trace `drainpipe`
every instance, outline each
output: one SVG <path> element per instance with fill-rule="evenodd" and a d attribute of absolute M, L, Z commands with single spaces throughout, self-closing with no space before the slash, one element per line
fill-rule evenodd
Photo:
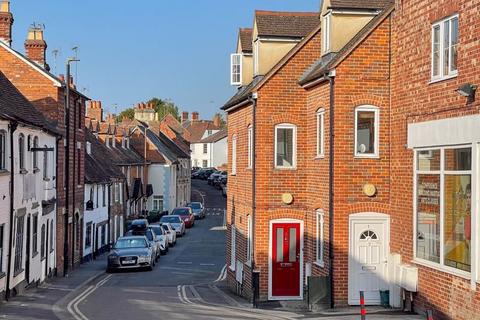
<path fill-rule="evenodd" d="M 258 301 L 257 301 L 259 293 L 259 274 L 256 270 L 255 249 L 255 245 L 256 207 L 256 115 L 257 99 L 258 97 L 256 92 L 252 94 L 250 99 L 252 106 L 253 113 L 252 120 L 252 132 L 253 130 L 252 139 L 252 226 L 251 224 L 252 232 L 251 230 L 252 237 L 251 241 L 252 241 L 251 251 L 252 257 L 252 264 L 251 268 L 252 272 L 252 280 L 254 289 L 253 296 L 253 303 L 254 307 L 258 307 Z"/>
<path fill-rule="evenodd" d="M 335 115 L 334 110 L 334 97 L 335 75 L 334 70 L 327 75 L 329 81 L 330 89 L 330 104 L 329 108 L 330 112 L 329 131 L 329 202 L 329 265 L 330 287 L 330 307 L 334 308 L 335 304 L 334 297 L 334 282 L 333 278 L 334 248 L 333 244 L 334 226 L 334 131 L 334 119 Z"/>
<path fill-rule="evenodd" d="M 14 196 L 15 192 L 14 185 L 14 169 L 15 171 L 14 164 L 14 142 L 13 135 L 17 128 L 18 124 L 15 122 L 10 122 L 10 174 L 10 216 L 9 239 L 9 247 L 8 262 L 6 280 L 6 295 L 5 297 L 8 302 L 10 295 L 10 288 L 11 266 L 12 256 L 13 236 L 14 214 Z"/>
<path fill-rule="evenodd" d="M 109 245 L 108 249 L 111 245 L 111 234 L 112 230 L 110 229 L 111 227 L 110 221 L 111 217 L 111 208 L 110 203 L 107 203 L 104 198 L 103 201 L 109 205 L 107 205 L 108 223 L 107 221 L 108 227 L 107 242 Z M 108 190 L 110 189 L 110 184 L 106 184 L 104 187 L 106 191 Z M 105 196 L 106 194 L 106 192 L 105 191 Z M 122 190 L 119 191 L 122 192 Z M 103 187 L 102 190 L 103 192 Z"/>
<path fill-rule="evenodd" d="M 72 204 L 73 208 L 72 215 L 72 247 L 71 258 L 72 266 L 71 268 L 73 272 L 74 267 L 75 251 L 77 236 L 77 230 L 78 226 L 76 226 L 75 220 L 76 216 L 75 211 L 75 196 L 77 187 L 76 179 L 76 175 L 75 168 L 76 162 L 77 140 L 76 136 L 77 128 L 76 130 L 77 111 L 76 107 L 78 100 L 74 98 L 73 110 L 74 114 L 73 136 L 73 140 L 74 144 L 73 149 L 73 175 L 72 186 L 73 190 L 72 195 Z M 80 170 L 80 163 L 78 163 L 78 170 Z M 69 74 L 67 80 L 70 81 Z"/>

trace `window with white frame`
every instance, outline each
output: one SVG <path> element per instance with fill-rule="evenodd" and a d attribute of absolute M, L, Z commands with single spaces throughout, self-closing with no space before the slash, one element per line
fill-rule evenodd
<path fill-rule="evenodd" d="M 275 127 L 275 168 L 296 168 L 296 126 L 292 124 L 280 124 Z"/>
<path fill-rule="evenodd" d="M 237 160 L 237 137 L 235 134 L 232 138 L 232 159 L 231 170 L 231 174 L 234 175 L 236 174 Z"/>
<path fill-rule="evenodd" d="M 161 212 L 163 211 L 163 196 L 161 195 L 155 195 L 153 198 L 153 210 Z"/>
<path fill-rule="evenodd" d="M 236 262 L 236 230 L 235 225 L 232 224 L 231 227 L 231 241 L 230 260 L 230 268 L 233 272 L 235 270 Z"/>
<path fill-rule="evenodd" d="M 379 133 L 379 110 L 377 107 L 369 105 L 363 105 L 365 106 L 360 106 L 355 109 L 355 157 L 378 157 Z"/>
<path fill-rule="evenodd" d="M 317 157 L 323 157 L 324 155 L 324 118 L 325 110 L 322 108 L 317 111 L 316 115 L 317 125 L 317 145 L 316 149 Z"/>
<path fill-rule="evenodd" d="M 208 166 L 208 160 L 202 160 L 202 166 L 203 168 L 207 168 Z"/>
<path fill-rule="evenodd" d="M 31 152 L 33 153 L 32 157 L 33 162 L 32 166 L 35 171 L 36 168 L 36 170 L 40 169 L 38 167 L 38 156 L 37 152 L 39 152 L 35 150 Z M 39 139 L 36 135 L 33 140 L 33 146 L 34 148 L 38 148 L 39 146 Z"/>
<path fill-rule="evenodd" d="M 472 226 L 472 149 L 469 145 L 464 147 L 448 147 L 423 150 L 417 150 L 415 156 L 415 219 L 416 223 L 415 258 L 445 268 L 466 273 L 471 271 L 472 253 L 471 249 L 472 231 L 476 230 L 476 226 Z"/>
<path fill-rule="evenodd" d="M 440 79 L 457 75 L 457 63 L 458 53 L 457 55 L 459 37 L 458 36 L 458 15 L 454 15 L 440 21 L 432 25 L 432 45 L 431 76 L 433 80 Z"/>
<path fill-rule="evenodd" d="M 49 178 L 48 165 L 48 151 L 44 151 L 43 154 L 43 179 L 46 180 Z"/>
<path fill-rule="evenodd" d="M 242 81 L 242 55 L 240 54 L 231 54 L 231 85 L 241 85 Z"/>
<path fill-rule="evenodd" d="M 249 264 L 250 266 L 252 259 L 252 253 L 253 237 L 252 220 L 252 216 L 250 215 L 248 215 L 247 220 L 247 255 L 246 260 L 247 258 L 247 264 Z"/>
<path fill-rule="evenodd" d="M 54 239 L 53 235 L 55 234 L 54 228 L 54 224 L 52 219 L 50 222 L 50 251 L 53 251 L 54 249 Z"/>
<path fill-rule="evenodd" d="M 254 75 L 258 75 L 259 73 L 259 41 L 258 39 L 254 41 L 253 46 L 253 57 L 254 71 Z"/>
<path fill-rule="evenodd" d="M 7 156 L 6 158 L 6 150 L 7 152 L 6 143 L 7 139 L 6 138 L 7 136 L 5 131 L 4 130 L 0 130 L 0 170 L 6 170 L 7 166 L 6 165 Z"/>
<path fill-rule="evenodd" d="M 322 52 L 325 53 L 329 52 L 331 48 L 330 44 L 331 24 L 331 13 L 328 13 L 323 17 L 322 22 Z"/>
<path fill-rule="evenodd" d="M 208 144 L 204 143 L 203 146 L 203 154 L 207 154 L 208 152 Z"/>
<path fill-rule="evenodd" d="M 248 128 L 247 134 L 248 136 L 248 168 L 252 168 L 253 164 L 253 127 L 251 124 Z"/>
<path fill-rule="evenodd" d="M 319 266 L 323 267 L 324 265 L 324 212 L 321 210 L 317 210 L 316 213 L 316 224 L 317 228 L 316 239 L 316 262 Z"/>
<path fill-rule="evenodd" d="M 15 246 L 14 269 L 14 274 L 17 274 L 21 272 L 23 267 L 23 251 L 24 229 L 24 215 L 17 217 L 16 229 L 15 238 Z"/>
<path fill-rule="evenodd" d="M 32 257 L 36 255 L 38 252 L 38 214 L 34 214 L 33 216 L 32 227 Z"/>

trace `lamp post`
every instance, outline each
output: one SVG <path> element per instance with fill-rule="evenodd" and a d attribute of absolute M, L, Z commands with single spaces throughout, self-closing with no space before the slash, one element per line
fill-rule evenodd
<path fill-rule="evenodd" d="M 65 151 L 65 191 L 66 195 L 65 202 L 64 227 L 64 277 L 68 272 L 69 261 L 68 256 L 68 230 L 69 210 L 70 184 L 70 169 L 69 165 L 70 159 L 70 91 L 71 63 L 80 61 L 74 58 L 68 58 L 66 64 L 66 93 L 65 114 L 66 112 L 65 121 L 66 134 Z M 72 230 L 72 238 L 74 238 L 73 229 Z M 72 220 L 73 223 L 73 217 Z"/>

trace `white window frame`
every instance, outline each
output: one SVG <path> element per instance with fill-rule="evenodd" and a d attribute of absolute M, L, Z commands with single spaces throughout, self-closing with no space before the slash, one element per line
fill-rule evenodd
<path fill-rule="evenodd" d="M 0 130 L 0 170 L 7 170 L 7 145 L 6 147 L 7 139 L 7 132 L 4 130 Z M 1 269 L 1 265 L 0 267 Z"/>
<path fill-rule="evenodd" d="M 246 264 L 251 267 L 252 257 L 253 235 L 252 222 L 252 216 L 248 214 L 247 219 L 247 253 L 246 260 L 247 258 Z"/>
<path fill-rule="evenodd" d="M 249 125 L 247 130 L 248 144 L 248 160 L 247 169 L 251 169 L 253 165 L 253 126 L 251 125 Z"/>
<path fill-rule="evenodd" d="M 231 271 L 235 271 L 236 265 L 236 230 L 235 225 L 232 224 L 231 227 L 231 241 L 230 260 L 230 265 L 229 267 Z"/>
<path fill-rule="evenodd" d="M 444 176 L 451 174 L 471 174 L 471 190 L 472 194 L 471 201 L 471 212 L 477 212 L 478 192 L 478 164 L 479 158 L 478 153 L 480 149 L 477 144 L 464 144 L 466 145 L 442 146 L 419 148 L 414 148 L 413 177 L 413 262 L 419 265 L 425 266 L 463 278 L 472 280 L 472 283 L 480 282 L 479 272 L 477 271 L 479 254 L 479 248 L 474 244 L 475 242 L 473 238 L 478 229 L 479 220 L 472 213 L 471 218 L 472 245 L 471 250 L 471 272 L 469 272 L 444 265 Z M 417 257 L 417 189 L 418 175 L 423 174 L 436 174 L 440 176 L 440 232 L 439 236 L 440 246 L 440 250 L 439 254 L 440 262 L 438 263 Z M 464 148 L 471 148 L 471 170 L 461 171 L 451 171 L 445 170 L 445 162 L 444 158 L 445 150 L 450 149 L 461 149 Z M 417 164 L 419 151 L 427 151 L 440 150 L 440 170 L 418 170 Z"/>
<path fill-rule="evenodd" d="M 243 66 L 242 64 L 243 56 L 242 54 L 234 53 L 235 54 L 231 54 L 230 82 L 232 86 L 237 86 L 242 84 L 242 76 Z M 237 65 L 239 66 L 239 70 L 238 74 L 234 72 L 234 66 L 238 66 Z M 238 58 L 238 63 L 234 60 Z M 236 76 L 238 76 L 238 79 L 236 79 Z"/>
<path fill-rule="evenodd" d="M 323 158 L 324 156 L 324 135 L 325 137 L 324 130 L 324 120 L 325 110 L 322 108 L 318 109 L 316 114 L 317 126 L 317 130 L 316 151 L 316 157 L 319 158 Z"/>
<path fill-rule="evenodd" d="M 331 16 L 332 18 L 331 12 L 328 12 L 327 14 L 322 17 L 322 53 L 326 53 L 330 52 L 331 48 Z"/>
<path fill-rule="evenodd" d="M 236 175 L 237 170 L 237 135 L 233 135 L 232 138 L 232 162 L 231 171 L 231 175 Z"/>
<path fill-rule="evenodd" d="M 258 75 L 259 73 L 259 44 L 260 40 L 257 38 L 253 43 L 253 58 L 254 72 L 254 76 Z"/>
<path fill-rule="evenodd" d="M 433 82 L 437 81 L 455 77 L 458 75 L 458 69 L 452 71 L 451 59 L 449 59 L 448 73 L 444 75 L 445 49 L 444 44 L 445 34 L 446 36 L 444 25 L 445 21 L 449 21 L 449 28 L 448 32 L 449 38 L 449 49 L 448 53 L 449 57 L 451 57 L 452 47 L 451 37 L 452 33 L 452 21 L 457 18 L 457 23 L 459 23 L 459 16 L 460 15 L 456 14 L 445 18 L 433 24 L 431 28 L 431 78 Z M 439 29 L 439 62 L 439 74 L 434 76 L 434 30 L 438 27 Z M 458 66 L 458 55 L 457 57 L 457 68 Z M 459 44 L 457 40 L 457 48 Z"/>
<path fill-rule="evenodd" d="M 206 143 L 205 142 L 202 146 L 203 150 L 202 149 L 203 153 L 204 154 L 208 154 L 208 144 Z"/>
<path fill-rule="evenodd" d="M 325 245 L 324 236 L 324 214 L 323 210 L 317 208 L 316 213 L 316 259 L 315 264 L 323 268 L 324 266 L 324 243 Z"/>
<path fill-rule="evenodd" d="M 296 169 L 297 163 L 297 129 L 296 125 L 287 123 L 283 123 L 275 126 L 274 141 L 274 167 L 277 169 L 293 170 Z M 292 144 L 293 142 L 292 151 L 292 162 L 293 162 L 291 166 L 287 166 L 279 165 L 277 163 L 277 147 L 278 129 L 292 129 L 293 131 L 293 139 Z"/>
<path fill-rule="evenodd" d="M 153 210 L 157 210 L 161 212 L 163 212 L 164 208 L 164 200 L 163 195 L 154 195 L 153 197 L 152 206 Z M 161 206 L 159 205 L 161 202 Z"/>
<path fill-rule="evenodd" d="M 357 158 L 379 158 L 379 140 L 380 118 L 380 110 L 378 107 L 371 105 L 363 105 L 355 108 L 354 139 L 354 156 Z M 374 124 L 375 128 L 374 137 L 374 153 L 359 153 L 358 150 L 357 134 L 358 124 L 358 112 L 374 112 L 375 116 L 375 120 Z"/>

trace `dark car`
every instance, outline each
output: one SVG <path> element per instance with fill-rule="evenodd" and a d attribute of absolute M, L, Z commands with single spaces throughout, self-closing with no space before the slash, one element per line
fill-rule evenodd
<path fill-rule="evenodd" d="M 217 176 L 216 176 L 213 182 L 213 184 L 216 188 L 220 190 L 222 184 L 226 184 L 227 178 L 227 173 L 225 172 L 221 172 L 223 173 Z"/>
<path fill-rule="evenodd" d="M 155 256 L 152 248 L 145 236 L 125 236 L 118 239 L 112 249 L 112 252 L 108 255 L 107 272 L 119 269 L 148 268 L 151 271 L 155 265 Z"/>
<path fill-rule="evenodd" d="M 192 209 L 189 207 L 177 207 L 179 208 L 175 208 L 172 212 L 172 215 L 177 215 L 182 219 L 184 223 L 186 228 L 190 228 L 194 226 L 195 218 Z"/>
<path fill-rule="evenodd" d="M 204 179 L 204 174 L 205 176 L 206 172 L 210 172 L 209 171 L 213 172 L 214 168 L 200 168 L 200 169 L 192 173 L 191 176 L 192 179 Z"/>
<path fill-rule="evenodd" d="M 147 219 L 136 219 L 131 222 L 128 227 L 128 230 L 143 231 L 144 231 L 148 228 L 149 224 Z"/>

